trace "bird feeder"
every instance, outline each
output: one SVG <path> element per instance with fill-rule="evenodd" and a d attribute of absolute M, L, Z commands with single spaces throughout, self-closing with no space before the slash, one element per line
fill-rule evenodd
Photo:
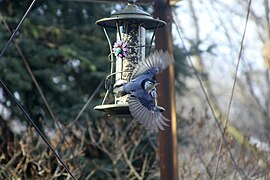
<path fill-rule="evenodd" d="M 128 104 L 128 96 L 118 97 L 114 97 L 114 102 L 110 104 L 105 104 L 109 92 L 116 86 L 130 81 L 133 70 L 138 62 L 145 60 L 146 49 L 151 49 L 153 40 L 157 29 L 166 25 L 166 22 L 159 19 L 155 19 L 148 13 L 138 8 L 134 3 L 129 1 L 128 5 L 123 9 L 114 13 L 108 18 L 104 18 L 97 21 L 96 20 L 96 24 L 103 27 L 104 32 L 107 38 L 110 49 L 110 55 L 108 56 L 111 63 L 111 70 L 110 74 L 106 77 L 105 87 L 107 91 L 103 100 L 102 104 L 95 107 L 95 110 L 103 111 L 111 115 L 130 115 Z M 116 29 L 116 40 L 113 46 L 107 33 L 107 28 Z M 150 44 L 146 46 L 146 30 L 154 30 L 151 40 Z"/>

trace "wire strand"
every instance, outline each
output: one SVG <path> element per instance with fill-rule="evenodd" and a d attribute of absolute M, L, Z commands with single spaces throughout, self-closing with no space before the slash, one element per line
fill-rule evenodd
<path fill-rule="evenodd" d="M 9 90 L 3 81 L 0 79 L 2 86 L 8 93 L 11 99 L 13 99 L 26 118 L 34 127 L 38 133 L 42 138 L 44 141 L 48 146 L 55 156 L 64 167 L 70 176 L 74 179 L 76 179 L 75 178 L 68 168 L 61 159 L 48 142 L 45 137 L 41 132 L 34 122 L 27 113 L 19 102 L 13 95 Z M 0 58 L 2 58 L 7 49 L 12 41 L 15 37 L 16 33 L 18 32 L 24 21 L 30 12 L 36 1 L 37 0 L 33 0 L 32 2 L 23 16 L 18 24 L 16 28 L 10 37 L 8 41 L 5 45 L 3 49 L 0 54 Z M 20 50 L 19 52 L 21 52 Z"/>
<path fill-rule="evenodd" d="M 198 73 L 195 68 L 191 58 L 188 52 L 184 42 L 183 38 L 181 34 L 180 29 L 176 22 L 174 18 L 173 19 L 173 23 L 175 24 L 177 32 L 182 42 L 183 48 L 186 53 L 192 69 L 193 70 L 195 75 L 198 80 L 203 93 L 210 108 L 212 114 L 219 130 L 222 135 L 223 133 L 220 123 L 219 123 L 214 111 L 213 107 L 212 106 L 209 98 L 204 87 L 201 79 Z M 229 152 L 231 160 L 232 160 L 233 164 L 241 178 L 242 179 L 246 179 L 244 178 L 244 174 L 242 171 L 238 166 L 235 159 L 232 154 L 231 150 L 229 148 L 226 140 L 224 136 L 220 137 L 224 139 L 225 148 L 226 147 Z M 176 16 L 175 10 L 174 9 L 173 11 L 175 18 Z"/>
<path fill-rule="evenodd" d="M 75 178 L 69 169 L 56 152 L 47 140 L 43 134 L 36 125 L 32 119 L 26 111 L 21 104 L 14 96 L 2 80 L 1 78 L 0 81 L 0 82 L 5 91 L 7 92 L 10 97 L 16 104 L 21 111 L 25 117 L 32 125 L 43 140 L 52 152 L 54 155 L 59 161 L 63 166 L 70 176 L 75 180 Z"/>
<path fill-rule="evenodd" d="M 69 145 L 71 144 L 67 141 L 67 140 L 63 131 L 63 129 L 60 125 L 60 121 L 56 118 L 45 96 L 45 95 L 42 90 L 28 62 L 25 56 L 22 51 L 22 50 L 19 46 L 17 42 L 14 42 L 15 46 L 21 57 L 29 74 L 37 89 L 49 113 L 54 122 L 54 123 L 60 131 L 61 134 L 65 142 Z M 1 17 L 4 24 L 7 30 L 12 34 L 12 32 L 7 23 L 2 15 L 1 11 L 0 10 L 0 17 Z M 78 168 L 82 171 L 79 162 L 78 164 Z M 57 150 L 60 145 L 62 144 L 60 142 L 56 148 Z M 75 158 L 73 150 L 72 153 Z M 75 160 L 77 161 L 76 158 Z"/>
<path fill-rule="evenodd" d="M 55 122 L 55 124 L 57 120 L 44 94 L 36 79 L 36 78 L 33 73 L 26 58 L 18 44 L 15 41 L 15 46 L 21 57 L 30 76 L 36 87 L 48 111 L 52 118 Z M 12 32 L 3 16 L 0 10 L 0 16 L 7 30 L 12 34 Z M 60 127 L 59 123 L 58 122 L 57 125 L 59 129 Z"/>
<path fill-rule="evenodd" d="M 110 67 L 111 65 L 110 70 L 110 74 L 112 74 L 114 67 L 113 68 L 114 64 L 114 60 L 113 51 L 110 39 L 108 34 L 106 28 L 103 28 L 104 33 L 106 37 L 110 51 L 109 58 L 110 56 Z M 104 104 L 110 90 L 112 85 L 111 86 L 112 80 L 112 76 L 110 79 L 110 85 L 108 89 L 107 89 L 104 97 L 102 102 L 102 106 Z M 118 23 L 117 26 L 118 28 Z"/>
<path fill-rule="evenodd" d="M 235 71 L 233 84 L 229 101 L 229 103 L 226 118 L 224 128 L 222 135 L 222 136 L 226 136 L 225 135 L 227 128 L 230 112 L 233 99 L 234 95 L 235 88 L 236 84 L 238 71 L 241 60 L 241 59 L 243 48 L 244 41 L 246 33 L 247 26 L 249 18 L 250 11 L 251 5 L 252 0 L 249 0 L 247 12 L 244 29 L 241 40 L 237 63 Z M 213 177 L 215 179 L 217 171 L 220 158 L 221 152 L 223 147 L 223 143 L 224 139 L 222 138 L 221 137 L 220 143 L 218 155 L 216 164 Z"/>
<path fill-rule="evenodd" d="M 95 90 L 91 95 L 87 101 L 77 115 L 73 121 L 66 127 L 67 129 L 74 125 L 78 120 L 81 116 L 85 110 L 86 108 L 93 99 L 101 87 L 104 82 L 104 79 L 102 79 L 102 80 L 98 86 Z"/>
<path fill-rule="evenodd" d="M 6 50 L 14 38 L 16 34 L 20 28 L 22 24 L 31 10 L 34 5 L 36 1 L 37 0 L 33 0 L 31 4 L 30 5 L 22 18 L 16 28 L 6 44 L 1 52 L 0 57 L 1 58 L 4 54 Z"/>

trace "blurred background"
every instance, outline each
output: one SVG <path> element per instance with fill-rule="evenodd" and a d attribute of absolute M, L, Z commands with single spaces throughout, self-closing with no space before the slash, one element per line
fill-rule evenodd
<path fill-rule="evenodd" d="M 173 18 L 172 33 L 174 44 L 176 100 L 177 110 L 177 126 L 179 179 L 259 179 L 268 179 L 270 175 L 270 146 L 270 90 L 270 0 L 263 0 L 251 1 L 229 0 L 184 0 L 172 5 Z M 158 135 L 148 131 L 134 120 L 109 116 L 92 109 L 102 102 L 106 90 L 100 84 L 109 72 L 110 64 L 108 59 L 109 49 L 103 30 L 95 24 L 96 20 L 109 16 L 114 12 L 123 8 L 126 4 L 55 0 L 57 1 L 37 1 L 15 38 L 0 61 L 0 76 L 14 95 L 22 104 L 57 152 L 66 163 L 76 178 L 81 179 L 159 179 Z M 68 175 L 42 140 L 4 90 L 0 87 L 0 179 L 65 179 Z M 2 50 L 14 30 L 30 4 L 30 0 L 18 1 L 0 0 L 0 49 Z M 151 4 L 142 4 L 141 8 L 150 13 L 154 12 Z M 111 40 L 115 41 L 115 31 L 109 32 Z M 226 132 L 223 136 L 219 126 L 224 128 L 226 123 Z M 221 139 L 226 141 L 226 146 L 220 147 Z M 202 86 L 207 93 L 208 101 L 203 91 Z M 92 99 L 95 90 L 99 90 Z M 202 83 L 197 80 L 199 76 Z"/>

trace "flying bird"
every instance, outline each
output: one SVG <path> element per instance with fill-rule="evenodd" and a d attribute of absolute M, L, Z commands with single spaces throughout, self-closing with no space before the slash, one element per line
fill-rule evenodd
<path fill-rule="evenodd" d="M 120 97 L 128 94 L 128 99 L 129 109 L 133 118 L 142 124 L 152 131 L 158 132 L 159 129 L 164 130 L 164 126 L 168 126 L 166 121 L 171 121 L 163 116 L 161 112 L 165 109 L 157 105 L 157 91 L 156 86 L 160 84 L 155 81 L 155 75 L 167 68 L 170 64 L 174 63 L 174 57 L 166 51 L 158 50 L 153 53 L 149 55 L 149 57 L 144 60 L 139 62 L 135 67 L 131 76 L 130 82 L 119 84 L 114 84 L 114 93 L 116 97 Z"/>

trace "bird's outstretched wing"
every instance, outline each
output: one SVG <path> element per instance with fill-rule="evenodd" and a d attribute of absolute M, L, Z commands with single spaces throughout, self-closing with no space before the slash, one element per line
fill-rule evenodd
<path fill-rule="evenodd" d="M 163 116 L 160 110 L 155 104 L 154 100 L 144 99 L 146 98 L 141 97 L 137 97 L 133 95 L 129 95 L 129 109 L 131 113 L 131 114 L 134 118 L 136 120 L 152 131 L 158 132 L 159 129 L 164 130 L 164 126 L 168 126 L 165 121 L 170 121 L 170 120 Z"/>
<path fill-rule="evenodd" d="M 174 63 L 174 59 L 173 56 L 168 53 L 168 51 L 157 50 L 148 56 L 145 60 L 141 61 L 138 63 L 133 71 L 131 78 L 132 79 L 133 79 L 144 73 L 149 73 L 153 76 L 158 73 L 159 73 L 166 68 L 171 64 Z"/>

